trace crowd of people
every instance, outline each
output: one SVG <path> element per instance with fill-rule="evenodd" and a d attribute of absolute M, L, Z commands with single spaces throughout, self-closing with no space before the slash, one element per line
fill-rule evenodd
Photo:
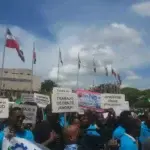
<path fill-rule="evenodd" d="M 16 107 L 10 108 L 9 119 L 1 120 L 0 127 L 0 149 L 2 149 L 3 140 L 4 136 L 10 139 L 13 137 L 19 137 L 42 145 L 48 149 L 53 150 L 150 150 L 150 138 L 149 140 L 150 132 L 150 115 L 149 110 L 140 116 L 136 115 L 132 115 L 131 111 L 123 111 L 120 116 L 116 116 L 113 109 L 106 109 L 103 113 L 97 112 L 93 110 L 86 110 L 83 115 L 76 113 L 69 113 L 65 114 L 52 113 L 51 105 L 49 104 L 44 110 L 45 118 L 42 118 L 38 109 L 37 114 L 37 121 L 35 125 L 27 124 L 23 124 L 23 120 L 25 119 L 24 113 L 20 107 Z"/>

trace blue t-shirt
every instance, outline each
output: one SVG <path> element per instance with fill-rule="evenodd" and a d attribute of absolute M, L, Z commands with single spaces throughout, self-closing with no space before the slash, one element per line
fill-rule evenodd
<path fill-rule="evenodd" d="M 148 128 L 146 124 L 144 123 L 146 122 L 142 122 L 141 124 L 141 128 L 139 140 L 142 144 L 148 137 L 149 139 L 150 136 L 150 128 Z"/>
<path fill-rule="evenodd" d="M 59 122 L 62 128 L 63 127 L 65 126 L 65 121 L 64 114 L 60 114 L 59 117 Z M 70 125 L 69 124 L 66 119 L 66 126 Z"/>
<path fill-rule="evenodd" d="M 126 134 L 122 135 L 122 137 L 120 139 L 120 146 L 119 150 L 138 150 L 138 146 L 135 139 L 131 136 L 127 134 Z"/>
<path fill-rule="evenodd" d="M 33 140 L 34 142 L 34 137 L 31 131 L 29 130 L 23 130 L 25 131 L 16 133 L 16 137 L 18 137 L 23 138 L 32 142 Z M 1 131 L 0 134 L 0 150 L 2 149 L 2 144 L 4 136 L 4 131 Z"/>
<path fill-rule="evenodd" d="M 87 129 L 87 130 L 86 134 L 92 136 L 100 136 L 100 135 L 96 130 L 97 128 L 95 124 L 91 124 Z"/>
<path fill-rule="evenodd" d="M 113 132 L 113 137 L 114 139 L 118 139 L 118 140 L 124 135 L 125 131 L 125 130 L 122 126 L 118 126 Z"/>

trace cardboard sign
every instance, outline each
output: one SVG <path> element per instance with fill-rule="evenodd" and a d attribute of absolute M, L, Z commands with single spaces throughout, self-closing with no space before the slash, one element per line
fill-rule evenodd
<path fill-rule="evenodd" d="M 21 95 L 22 103 L 27 102 L 34 102 L 34 94 L 22 93 Z"/>
<path fill-rule="evenodd" d="M 9 116 L 9 100 L 6 98 L 0 98 L 0 118 L 8 118 Z"/>
<path fill-rule="evenodd" d="M 52 112 L 54 113 L 58 113 L 73 112 L 78 112 L 78 98 L 76 94 L 75 93 L 67 94 L 69 93 L 64 94 L 66 93 L 62 94 L 58 93 L 57 94 L 53 94 L 52 97 Z"/>
<path fill-rule="evenodd" d="M 37 110 L 37 106 L 35 106 L 24 104 L 19 105 L 21 104 L 14 104 L 13 107 L 18 107 L 22 109 L 25 116 L 25 120 L 22 122 L 25 124 L 29 123 L 34 124 L 36 123 L 36 118 Z"/>
<path fill-rule="evenodd" d="M 53 90 L 53 94 L 60 93 L 72 93 L 72 89 L 68 88 L 62 88 L 54 87 Z"/>
<path fill-rule="evenodd" d="M 19 105 L 22 109 L 26 118 L 24 118 L 26 119 L 22 122 L 26 124 L 27 123 L 36 124 L 36 120 L 37 108 L 36 106 L 27 105 L 23 104 L 24 105 Z"/>
<path fill-rule="evenodd" d="M 39 107 L 46 107 L 49 103 L 50 105 L 50 100 L 49 96 L 41 94 L 34 93 L 34 98 Z"/>
<path fill-rule="evenodd" d="M 38 106 L 44 108 L 50 103 L 50 99 L 49 96 L 41 94 L 35 93 L 33 94 L 23 94 L 21 95 L 22 99 L 22 101 L 23 103 L 28 102 L 33 102 L 37 103 Z"/>
<path fill-rule="evenodd" d="M 101 107 L 105 109 L 117 107 L 120 107 L 125 101 L 125 95 L 123 94 L 101 94 Z"/>

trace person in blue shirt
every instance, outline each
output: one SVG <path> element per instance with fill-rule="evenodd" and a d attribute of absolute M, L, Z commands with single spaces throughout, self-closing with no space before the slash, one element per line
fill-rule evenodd
<path fill-rule="evenodd" d="M 25 130 L 23 127 L 23 121 L 25 118 L 25 117 L 21 108 L 17 107 L 15 107 L 11 109 L 9 115 L 7 127 L 3 128 L 5 129 L 1 131 L 0 134 L 0 149 L 2 148 L 2 144 L 3 140 L 4 137 L 9 138 L 9 139 L 16 136 L 17 137 L 23 138 L 27 140 L 34 141 L 34 138 L 32 132 L 28 130 Z"/>
<path fill-rule="evenodd" d="M 118 122 L 118 126 L 113 132 L 113 136 L 112 134 L 113 139 L 115 139 L 120 140 L 120 139 L 122 136 L 123 134 L 124 136 L 125 130 L 124 126 L 127 121 L 128 123 L 128 118 L 129 118 L 133 117 L 131 116 L 131 112 L 129 111 L 123 111 L 120 115 Z"/>
<path fill-rule="evenodd" d="M 141 124 L 141 130 L 139 140 L 142 145 L 144 141 L 148 138 L 150 138 L 150 112 L 146 114 L 145 115 L 146 118 L 145 121 L 144 120 Z"/>
<path fill-rule="evenodd" d="M 127 123 L 126 123 L 124 127 L 125 127 L 126 133 L 123 134 L 120 139 L 120 146 L 119 150 L 138 150 L 138 144 L 136 138 L 137 137 L 140 135 L 140 126 L 141 122 L 137 119 L 131 118 L 129 118 Z"/>

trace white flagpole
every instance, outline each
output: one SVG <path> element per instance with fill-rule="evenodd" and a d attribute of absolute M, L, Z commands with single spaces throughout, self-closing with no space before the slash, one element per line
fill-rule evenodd
<path fill-rule="evenodd" d="M 32 94 L 33 90 L 33 77 L 34 65 L 34 59 L 33 61 L 34 57 L 33 59 L 34 55 L 33 57 L 35 48 L 35 42 L 33 42 L 33 46 L 32 57 L 32 68 L 31 81 L 31 91 L 30 91 Z"/>
<path fill-rule="evenodd" d="M 2 58 L 2 65 L 1 70 L 1 74 L 0 78 L 1 76 L 0 83 L 0 92 L 2 91 L 3 87 L 3 83 L 4 69 L 5 58 L 6 46 L 6 41 L 7 31 L 5 32 L 4 41 L 4 46 Z M 7 30 L 7 29 L 6 28 L 6 30 Z M 0 94 L 1 96 L 1 93 Z"/>
<path fill-rule="evenodd" d="M 59 75 L 60 63 L 60 50 L 59 48 L 58 57 L 58 65 L 57 78 L 57 85 L 59 81 Z"/>

